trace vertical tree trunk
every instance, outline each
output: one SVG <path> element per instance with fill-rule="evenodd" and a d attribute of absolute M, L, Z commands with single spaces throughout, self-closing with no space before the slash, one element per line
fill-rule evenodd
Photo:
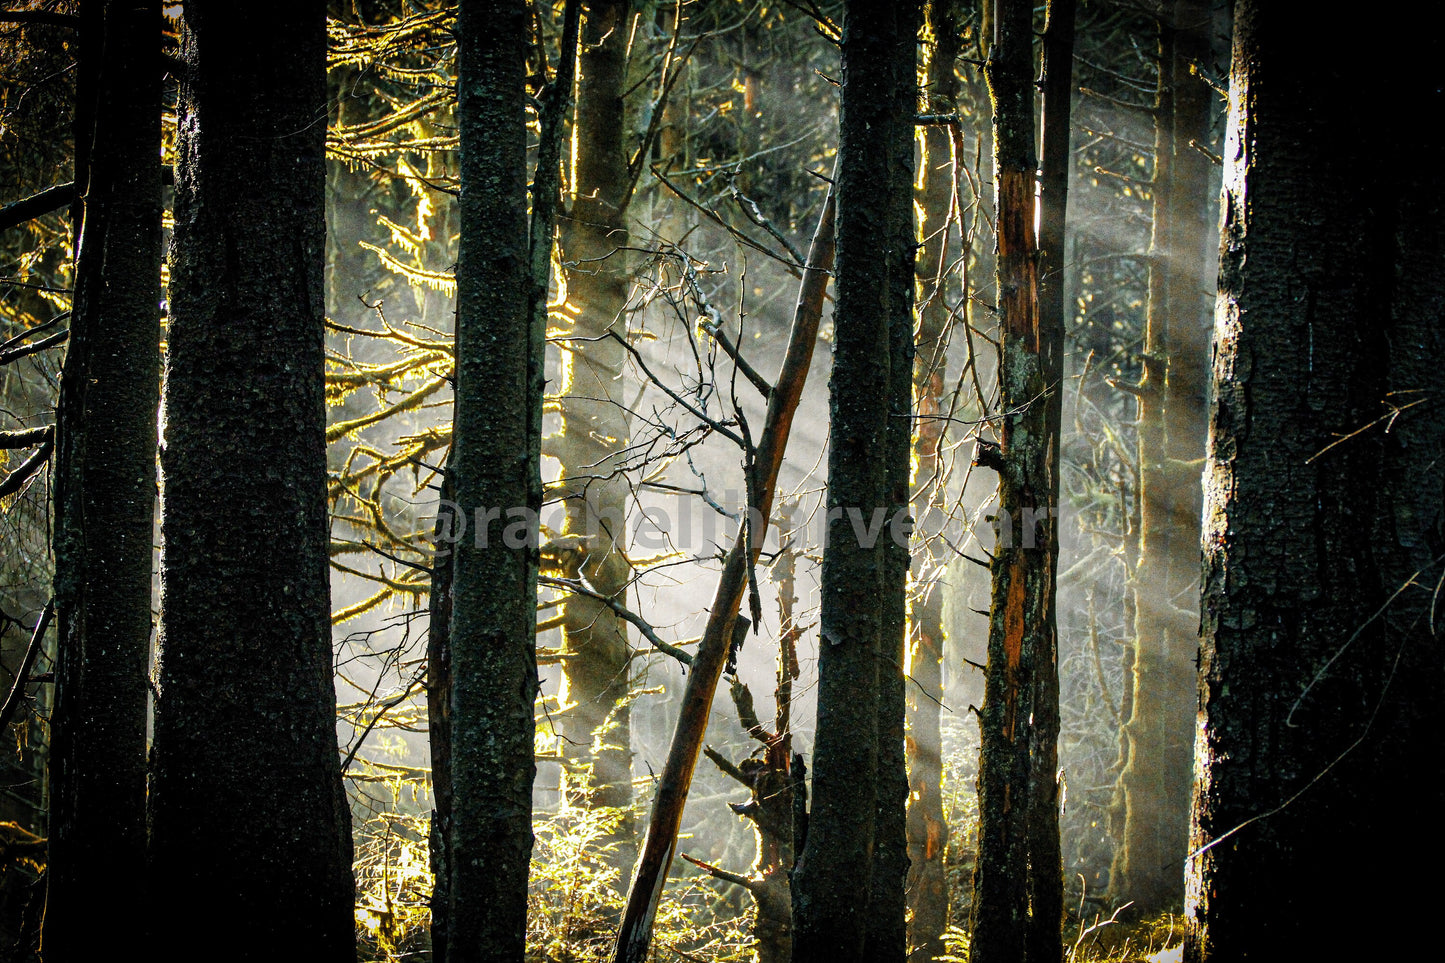
<path fill-rule="evenodd" d="M 521 960 L 525 952 L 527 882 L 532 842 L 531 816 L 537 676 L 535 653 L 537 518 L 541 503 L 540 440 L 544 342 L 542 325 L 532 323 L 527 219 L 525 62 L 528 8 L 522 2 L 463 0 L 459 8 L 460 233 L 457 285 L 455 429 L 449 471 L 458 511 L 475 526 L 456 543 L 451 586 L 450 815 L 447 961 L 453 962 Z"/>
<path fill-rule="evenodd" d="M 943 811 L 940 707 L 944 697 L 942 663 L 945 642 L 942 577 L 947 561 L 936 538 L 922 544 L 923 561 L 910 589 L 907 672 L 912 684 L 907 689 L 907 751 L 909 790 L 907 807 L 909 944 L 911 963 L 926 963 L 944 952 L 942 934 L 948 923 L 948 892 L 943 861 L 949 835 Z M 946 297 L 950 230 L 953 220 L 955 165 L 961 160 L 953 156 L 953 137 L 946 126 L 930 125 L 922 129 L 922 164 L 918 176 L 922 242 L 916 262 L 920 297 L 913 384 L 918 413 L 913 442 L 914 472 L 912 498 L 915 511 L 942 513 L 945 500 L 939 451 L 944 429 L 945 335 L 950 313 Z M 957 110 L 958 84 L 955 68 L 962 45 L 957 0 L 932 0 L 926 7 L 923 51 L 928 114 L 951 114 Z"/>
<path fill-rule="evenodd" d="M 1033 724 L 1030 728 L 1029 851 L 1029 929 L 1025 952 L 1028 963 L 1058 963 L 1062 960 L 1063 872 L 1059 822 L 1060 808 L 1058 741 L 1060 729 L 1055 580 L 1059 550 L 1058 509 L 1060 494 L 1059 452 L 1061 436 L 1066 320 L 1066 229 L 1068 188 L 1071 170 L 1071 129 L 1072 75 L 1076 0 L 1049 0 L 1043 42 L 1043 72 L 1038 254 L 1038 349 L 1046 394 L 1039 400 L 1043 408 L 1043 477 L 1050 497 L 1044 550 L 1035 561 L 1042 571 L 1046 616 L 1035 661 Z"/>
<path fill-rule="evenodd" d="M 623 603 L 632 571 L 623 553 L 627 482 L 616 470 L 631 435 L 624 389 L 625 347 L 607 333 L 626 334 L 629 267 L 626 213 L 631 197 L 624 104 L 631 0 L 595 0 L 587 5 L 582 36 L 573 149 L 572 204 L 562 223 L 561 245 L 571 330 L 562 350 L 561 427 L 548 449 L 559 458 L 566 511 L 563 535 L 581 540 L 580 571 L 563 571 L 569 577 L 585 576 L 594 589 Z M 630 868 L 635 851 L 633 839 L 629 691 L 631 652 L 624 623 L 605 603 L 575 595 L 564 602 L 563 650 L 576 656 L 562 662 L 561 714 L 556 718 L 569 764 L 564 773 L 568 803 L 593 808 L 616 807 L 620 817 L 616 834 L 618 867 Z"/>
<path fill-rule="evenodd" d="M 528 448 L 524 479 L 510 479 L 522 504 L 535 513 L 540 508 L 541 490 L 522 487 L 521 480 L 540 487 L 540 443 L 546 321 L 560 179 L 560 157 L 565 119 L 571 100 L 580 18 L 580 0 L 567 0 L 557 73 L 540 98 L 542 112 L 527 245 L 527 263 L 524 281 L 527 340 L 523 345 L 516 330 L 498 334 L 528 366 L 526 398 L 513 399 L 507 425 L 512 432 L 523 431 Z M 457 543 L 463 523 L 458 515 L 454 477 L 450 464 L 444 474 L 432 542 L 439 551 L 433 563 L 429 609 L 428 664 L 428 728 L 433 774 L 433 809 L 429 839 L 434 886 L 430 902 L 432 950 L 435 959 L 448 960 L 451 930 L 453 779 L 453 702 L 452 625 Z M 467 118 L 468 150 L 476 154 L 486 150 L 491 138 L 485 136 L 492 121 L 486 96 L 482 96 L 479 115 Z M 515 99 L 514 77 L 498 76 L 484 64 L 476 69 L 483 78 L 483 94 L 490 87 L 499 99 Z M 485 271 L 487 257 L 469 257 L 467 289 L 488 292 L 487 284 L 502 283 Z M 535 636 L 529 616 L 526 665 L 511 666 L 533 674 L 530 683 L 519 674 L 512 681 L 531 686 L 535 698 Z M 484 203 L 467 206 L 466 222 L 476 232 L 475 224 L 490 225 L 491 212 Z M 475 353 L 477 342 L 485 343 L 487 332 L 474 315 L 468 317 L 467 340 Z M 531 558 L 525 597 L 535 603 L 536 558 Z M 501 152 L 490 163 L 504 178 L 514 158 Z M 526 203 L 513 197 L 505 214 L 509 218 Z M 526 122 L 524 114 L 499 119 L 503 126 Z M 479 21 L 473 10 L 468 12 L 467 29 L 475 29 Z M 485 399 L 490 372 L 483 371 L 480 392 Z M 506 258 L 497 265 L 513 273 L 516 267 Z M 524 410 L 534 422 L 523 425 L 518 418 Z M 513 825 L 514 843 L 520 846 L 520 827 Z M 474 418 L 478 406 L 470 403 L 465 414 Z M 476 107 L 476 91 L 471 91 L 469 103 Z M 534 766 L 529 747 L 525 764 Z M 498 365 L 498 358 L 487 358 L 488 364 Z M 487 579 L 471 576 L 483 586 Z M 527 813 L 530 820 L 530 782 Z M 487 171 L 483 168 L 481 178 L 485 184 Z M 517 277 L 501 279 L 515 284 Z M 529 828 L 526 846 L 532 844 Z M 520 756 L 518 744 L 511 747 Z"/>
<path fill-rule="evenodd" d="M 1445 424 L 1437 408 L 1445 393 L 1445 218 L 1445 194 L 1439 180 L 1445 137 L 1436 123 L 1379 123 L 1381 96 L 1387 91 L 1391 117 L 1441 117 L 1440 42 L 1403 9 L 1375 12 L 1368 30 L 1391 50 L 1362 75 L 1354 64 L 1322 54 L 1333 28 L 1275 4 L 1243 0 L 1236 5 L 1208 461 L 1206 466 L 1203 613 L 1195 795 L 1186 883 L 1186 960 L 1236 960 L 1282 945 L 1301 958 L 1335 958 L 1341 945 L 1367 944 L 1382 959 L 1409 958 L 1421 940 L 1411 927 L 1382 927 L 1379 920 L 1416 918 L 1439 901 L 1434 887 L 1420 885 L 1417 867 L 1438 865 L 1445 847 L 1436 826 L 1445 795 L 1438 775 L 1445 760 L 1439 688 L 1445 665 L 1437 629 L 1445 482 Z M 1341 912 L 1339 871 L 1342 850 L 1356 885 Z"/>
<path fill-rule="evenodd" d="M 885 246 L 889 340 L 888 424 L 884 450 L 888 516 L 901 522 L 883 533 L 882 630 L 878 668 L 878 778 L 873 867 L 867 913 L 866 958 L 875 963 L 902 963 L 908 956 L 907 887 L 909 860 L 907 829 L 908 776 L 905 746 L 906 691 L 904 670 L 908 633 L 907 589 L 911 558 L 908 526 L 900 523 L 910 515 L 910 479 L 913 424 L 914 300 L 916 235 L 913 214 L 915 116 L 918 110 L 917 51 L 922 3 L 898 4 L 896 35 L 889 35 L 889 87 L 880 94 L 891 100 L 886 145 Z"/>
<path fill-rule="evenodd" d="M 168 911 L 154 931 L 159 959 L 193 959 L 200 945 L 214 959 L 245 959 L 269 951 L 317 961 L 354 959 L 350 821 L 338 766 L 329 613 L 323 333 L 325 70 L 325 5 L 319 2 L 195 3 L 184 7 L 184 56 L 164 415 L 161 667 L 155 722 L 150 810 L 153 899 Z M 244 935 L 230 933 L 236 920 L 245 920 Z"/>
<path fill-rule="evenodd" d="M 432 810 L 429 828 L 429 863 L 433 876 L 430 928 L 433 959 L 446 963 L 450 939 L 451 829 L 454 796 L 451 771 L 452 719 L 452 675 L 451 629 L 455 542 L 461 523 L 456 508 L 454 487 L 449 469 L 443 473 L 438 510 L 433 529 L 433 543 L 438 554 L 433 558 L 428 615 L 427 676 L 428 743 L 432 770 Z"/>
<path fill-rule="evenodd" d="M 992 592 L 984 709 L 981 715 L 980 820 L 971 959 L 978 963 L 1057 960 L 1061 957 L 1062 883 L 1057 831 L 1057 772 L 1058 698 L 1055 589 L 1062 354 L 1061 244 L 1066 182 L 1068 75 L 1071 54 L 1072 4 L 1050 3 L 1045 57 L 1051 78 L 1046 80 L 1045 187 L 1051 195 L 1039 217 L 1049 245 L 1042 251 L 1034 232 L 1034 150 L 1031 3 L 1000 0 L 995 13 L 996 32 L 986 69 L 993 104 L 998 216 L 997 274 L 1002 349 L 999 363 L 1001 450 L 980 448 L 980 462 L 998 470 L 1000 539 L 992 562 Z M 1046 315 L 1040 293 L 1049 298 Z"/>
<path fill-rule="evenodd" d="M 1125 763 L 1118 785 L 1124 826 L 1109 883 L 1115 899 L 1148 916 L 1180 904 L 1183 894 L 1183 855 L 1187 841 L 1191 731 L 1197 642 L 1196 559 L 1202 491 L 1198 466 L 1206 433 L 1204 383 L 1208 349 L 1203 309 L 1204 225 L 1208 208 L 1209 159 L 1190 143 L 1208 139 L 1210 89 L 1189 68 L 1209 55 L 1207 6 L 1197 0 L 1176 0 L 1160 6 L 1160 66 L 1154 113 L 1156 134 L 1149 296 L 1144 355 L 1145 375 L 1137 389 L 1141 518 L 1133 591 L 1135 612 L 1130 711 L 1124 730 Z"/>
<path fill-rule="evenodd" d="M 99 61 L 86 71 L 78 96 L 92 104 L 76 116 L 90 119 L 91 130 L 77 130 L 77 148 L 89 157 L 77 189 L 83 211 L 68 354 L 62 376 L 56 468 L 55 585 L 59 656 L 55 712 L 52 718 L 50 839 L 43 941 L 47 960 L 81 959 L 89 929 L 126 932 L 145 911 L 145 777 L 160 330 L 159 320 L 161 233 L 159 3 L 124 4 L 87 0 L 81 29 L 93 33 L 84 52 Z"/>
<path fill-rule="evenodd" d="M 911 228 L 899 213 L 911 200 L 913 102 L 899 88 L 915 89 L 912 68 L 916 55 L 917 3 L 886 6 L 853 2 L 846 10 L 843 45 L 843 86 L 837 178 L 839 196 L 837 300 L 831 393 L 827 544 L 824 551 L 817 720 L 813 770 L 813 801 L 806 844 L 793 877 L 794 959 L 800 962 L 864 960 L 873 872 L 880 758 L 901 768 L 901 692 L 890 686 L 880 715 L 880 680 L 899 671 L 904 568 L 890 551 L 889 509 L 907 504 L 906 479 L 892 465 L 901 446 L 890 444 L 890 424 L 898 419 L 890 357 L 904 317 L 911 329 Z M 899 737 L 896 752 L 879 746 L 880 720 Z M 885 845 L 904 846 L 902 820 L 885 828 Z M 901 913 L 902 874 L 881 884 L 897 888 Z M 884 799 L 896 793 L 892 779 L 882 778 Z M 911 367 L 904 366 L 899 377 L 911 383 Z M 907 439 L 907 414 L 897 433 Z M 897 115 L 906 100 L 906 116 Z"/>

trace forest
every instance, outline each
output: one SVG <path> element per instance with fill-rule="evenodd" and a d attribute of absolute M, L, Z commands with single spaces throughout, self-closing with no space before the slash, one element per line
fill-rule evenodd
<path fill-rule="evenodd" d="M 1445 46 L 1419 1 L 1345 13 L 1269 0 L 5 0 L 0 23 L 0 960 L 431 961 L 449 963 L 1134 963 L 1433 958 L 1445 833 L 1445 412 Z"/>

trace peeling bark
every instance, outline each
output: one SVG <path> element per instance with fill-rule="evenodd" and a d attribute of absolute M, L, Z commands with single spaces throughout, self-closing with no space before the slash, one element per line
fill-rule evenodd
<path fill-rule="evenodd" d="M 993 581 L 978 785 L 980 820 L 971 959 L 977 963 L 1053 963 L 1062 957 L 1062 877 L 1058 833 L 1057 741 L 1059 728 L 1055 586 L 1058 546 L 1058 467 L 1063 371 L 1062 246 L 1067 176 L 1068 111 L 1073 15 L 1070 0 L 1050 2 L 1045 40 L 1044 174 L 1039 239 L 1034 235 L 1034 159 L 1031 4 L 1002 0 L 996 13 L 996 37 L 986 69 L 993 104 L 998 207 L 997 269 L 1002 346 L 999 375 L 1001 413 L 998 516 L 1009 538 L 999 540 L 991 566 Z"/>

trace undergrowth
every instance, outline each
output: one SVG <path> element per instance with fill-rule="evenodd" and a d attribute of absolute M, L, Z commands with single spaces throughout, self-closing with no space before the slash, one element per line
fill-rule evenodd
<path fill-rule="evenodd" d="M 535 837 L 528 902 L 527 963 L 600 963 L 611 959 L 616 929 L 624 907 L 626 882 L 613 862 L 614 834 L 622 814 L 619 810 L 564 809 L 555 813 L 539 813 L 533 824 Z M 376 961 L 430 960 L 430 895 L 432 888 L 425 816 L 384 813 L 368 821 L 358 834 L 355 866 L 358 890 L 356 914 L 361 960 Z M 652 960 L 708 963 L 744 963 L 752 958 L 749 914 L 720 913 L 716 890 L 708 878 L 678 865 L 663 896 L 655 924 Z"/>

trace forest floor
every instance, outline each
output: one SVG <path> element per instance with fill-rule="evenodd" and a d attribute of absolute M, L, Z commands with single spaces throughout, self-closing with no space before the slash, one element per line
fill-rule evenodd
<path fill-rule="evenodd" d="M 1099 915 L 1081 924 L 1066 946 L 1066 963 L 1181 963 L 1184 932 L 1184 917 L 1173 913 L 1131 923 L 1120 920 L 1121 911 L 1109 916 Z"/>

